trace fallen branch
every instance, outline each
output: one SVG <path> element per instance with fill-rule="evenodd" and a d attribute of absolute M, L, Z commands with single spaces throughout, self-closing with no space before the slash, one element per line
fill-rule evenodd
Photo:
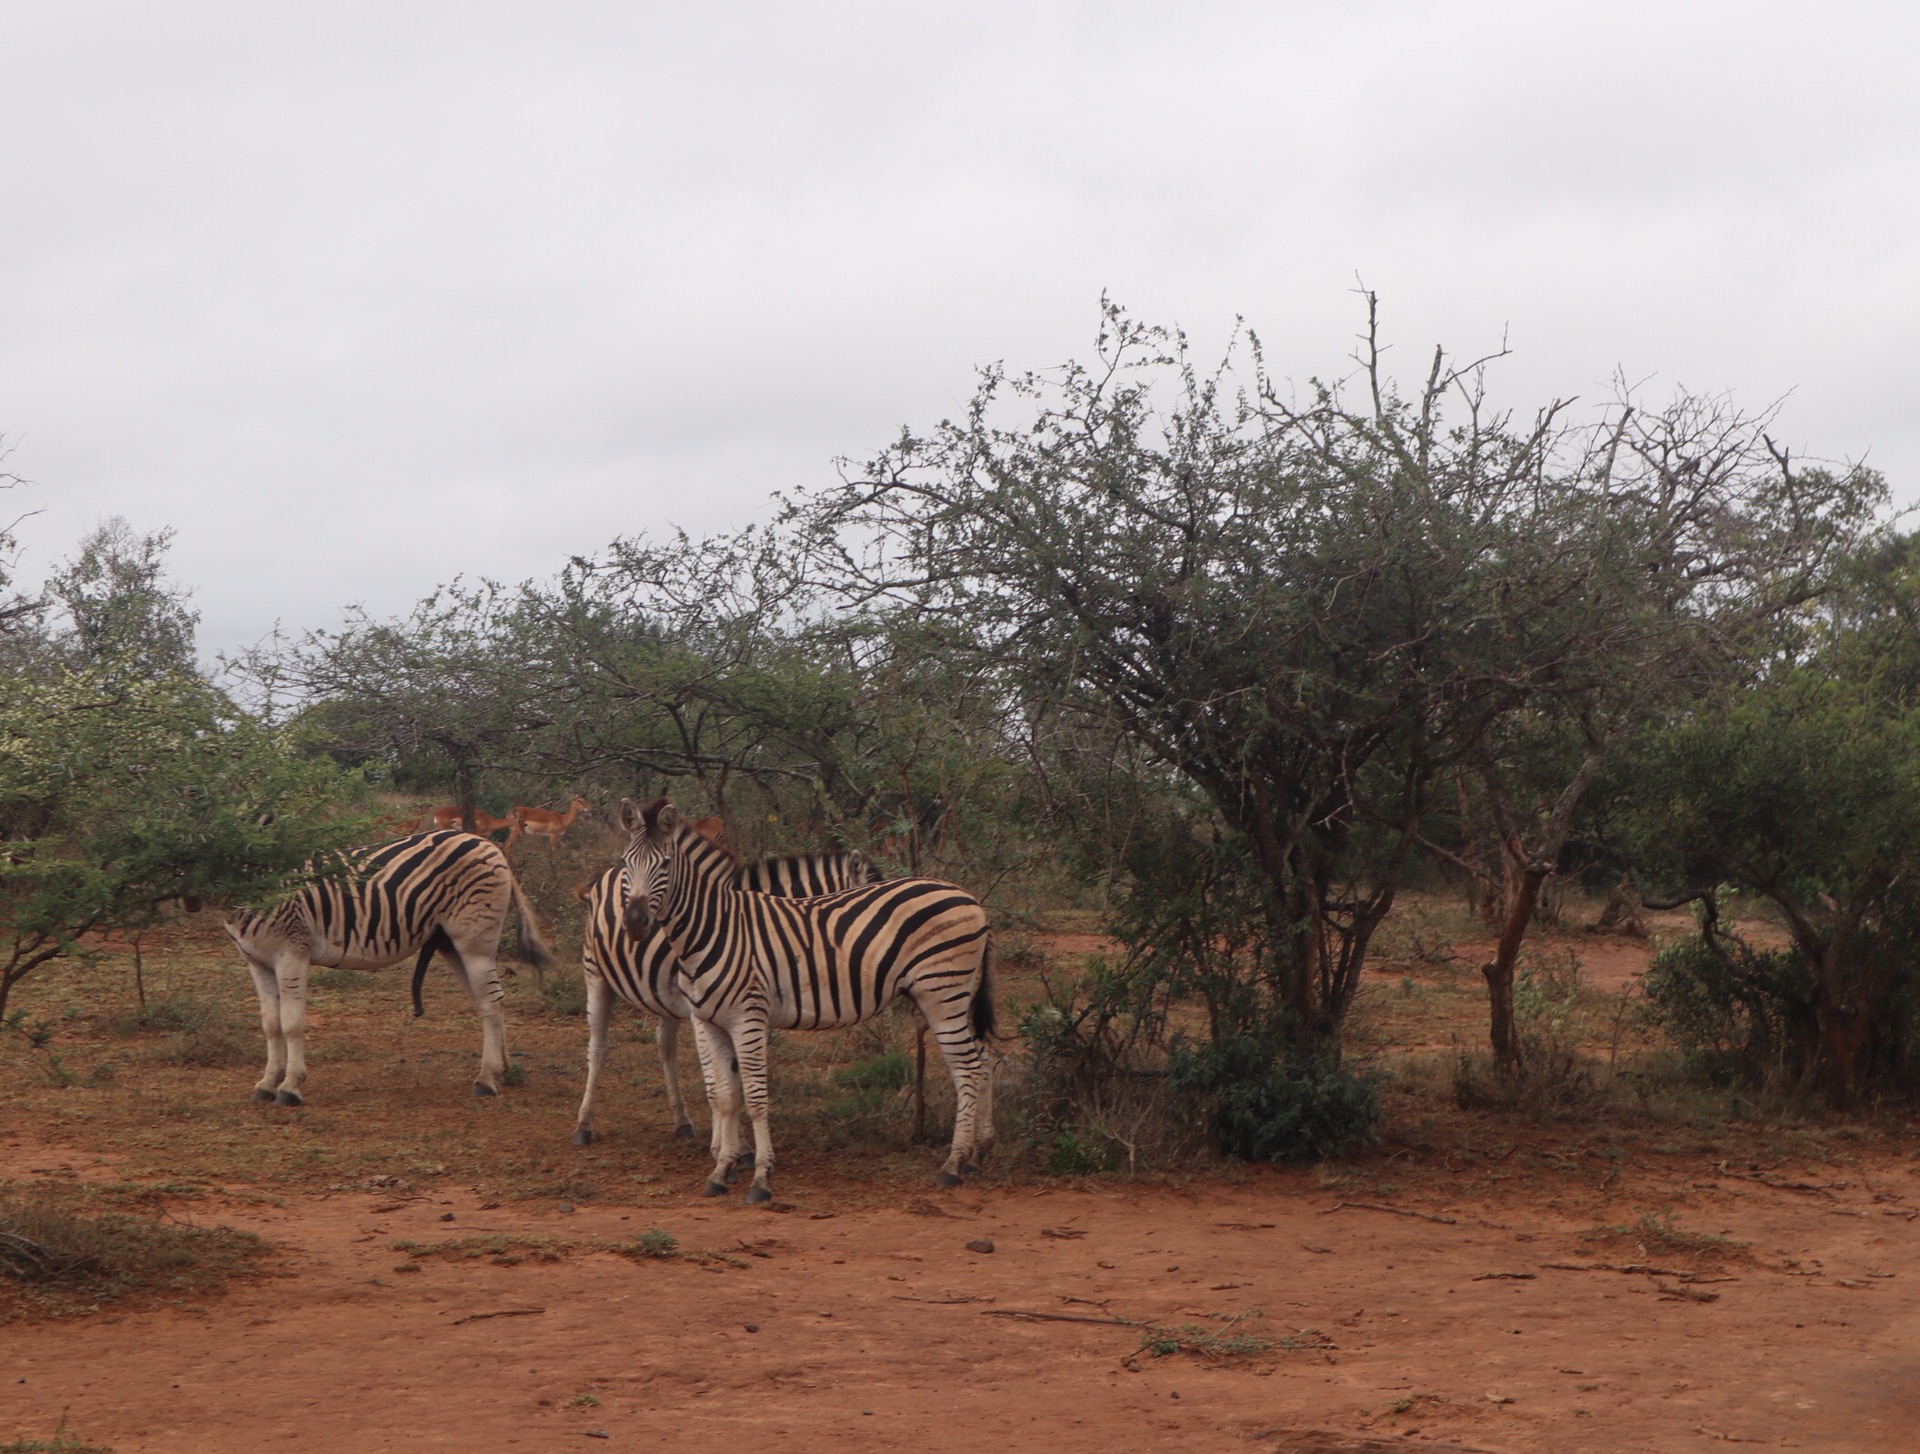
<path fill-rule="evenodd" d="M 1322 1209 L 1319 1214 L 1325 1215 L 1344 1209 L 1369 1210 L 1420 1219 L 1439 1224 L 1456 1225 L 1458 1219 L 1384 1204 L 1341 1201 L 1328 1208 Z"/>
<path fill-rule="evenodd" d="M 1720 1297 L 1718 1293 L 1696 1291 L 1689 1287 L 1661 1285 L 1657 1288 L 1662 1298 L 1681 1299 L 1704 1303 L 1715 1301 Z"/>
<path fill-rule="evenodd" d="M 1533 1280 L 1537 1278 L 1537 1274 L 1533 1272 L 1490 1272 L 1475 1275 L 1471 1280 L 1475 1281 L 1492 1280 Z"/>
<path fill-rule="evenodd" d="M 991 1297 L 972 1295 L 935 1299 L 923 1298 L 911 1295 L 892 1294 L 894 1300 L 908 1301 L 936 1305 L 951 1305 L 964 1304 L 982 1301 L 994 1301 Z"/>
<path fill-rule="evenodd" d="M 982 1315 L 1004 1317 L 1027 1321 L 1046 1321 L 1106 1325 L 1138 1328 L 1155 1326 L 1147 1321 L 1057 1313 L 1043 1311 L 986 1309 L 982 1311 Z"/>
<path fill-rule="evenodd" d="M 469 1322 L 494 1318 L 539 1315 L 545 1312 L 545 1308 L 518 1308 L 477 1313 L 463 1316 L 452 1320 L 455 1326 Z"/>
<path fill-rule="evenodd" d="M 1678 1269 L 1665 1268 L 1649 1264 L 1632 1263 L 1628 1264 L 1550 1262 L 1541 1265 L 1547 1269 L 1578 1271 L 1600 1271 L 1624 1274 L 1672 1277 L 1689 1284 L 1738 1281 L 1734 1276 L 1714 1276 Z"/>
<path fill-rule="evenodd" d="M 1784 1181 L 1772 1179 L 1758 1174 L 1733 1171 L 1725 1160 L 1718 1165 L 1719 1174 L 1732 1178 L 1745 1180 L 1777 1190 L 1802 1192 L 1821 1195 L 1835 1200 L 1832 1186 L 1801 1181 Z"/>

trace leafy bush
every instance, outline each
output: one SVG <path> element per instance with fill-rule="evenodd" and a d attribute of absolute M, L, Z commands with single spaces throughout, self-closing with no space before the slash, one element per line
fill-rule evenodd
<path fill-rule="evenodd" d="M 1204 1045 L 1175 1042 L 1168 1057 L 1168 1085 L 1175 1093 L 1187 1097 L 1201 1110 L 1216 1146 L 1226 1154 L 1257 1161 L 1287 1162 L 1317 1159 L 1375 1139 L 1382 1115 L 1376 1083 L 1351 1073 L 1330 1058 L 1286 1052 L 1276 1040 L 1244 1034 Z"/>
<path fill-rule="evenodd" d="M 1715 1084 L 1760 1083 L 1781 1078 L 1797 1079 L 1807 1071 L 1818 1040 L 1814 981 L 1801 955 L 1791 950 L 1760 950 L 1729 936 L 1694 934 L 1659 948 L 1643 980 L 1650 1019 L 1680 1048 L 1692 1073 Z"/>
<path fill-rule="evenodd" d="M 1048 1146 L 1047 1169 L 1050 1174 L 1061 1176 L 1084 1176 L 1112 1170 L 1112 1160 L 1097 1147 L 1073 1132 L 1064 1130 L 1056 1134 Z"/>

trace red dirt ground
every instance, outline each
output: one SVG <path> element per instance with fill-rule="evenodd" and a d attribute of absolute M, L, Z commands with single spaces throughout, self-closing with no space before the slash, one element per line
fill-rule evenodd
<path fill-rule="evenodd" d="M 280 1272 L 199 1306 L 161 1306 L 85 1320 L 0 1326 L 0 1437 L 45 1437 L 63 1414 L 75 1437 L 124 1451 L 431 1448 L 694 1447 L 975 1450 L 1263 1449 L 1328 1454 L 1401 1447 L 1576 1451 L 1697 1450 L 1732 1441 L 1826 1451 L 1920 1448 L 1920 1164 L 1890 1154 L 1845 1168 L 1728 1169 L 1676 1160 L 1622 1179 L 1575 1167 L 1561 1197 L 1433 1172 L 1391 1198 L 1356 1205 L 1315 1174 L 1260 1171 L 1238 1186 L 1005 1188 L 916 1196 L 786 1174 L 784 1215 L 685 1197 L 643 1208 L 600 1201 L 577 1212 L 493 1207 L 450 1187 L 396 1201 L 391 1190 L 191 1204 L 194 1217 L 258 1230 L 285 1250 Z M 731 1259 L 640 1261 L 585 1250 L 552 1264 L 407 1259 L 392 1244 L 495 1233 L 616 1240 L 653 1226 Z M 1061 1317 L 1201 1324 L 1254 1309 L 1239 1325 L 1299 1346 L 1220 1362 L 1141 1352 L 1138 1327 Z M 1739 1238 L 1748 1248 L 1666 1251 L 1580 1236 L 1658 1194 L 1675 1207 L 1675 1224 Z M 0 1140 L 0 1176 L 113 1175 L 111 1161 L 15 1136 Z M 1557 1268 L 1554 1263 L 1668 1267 L 1669 1275 Z"/>

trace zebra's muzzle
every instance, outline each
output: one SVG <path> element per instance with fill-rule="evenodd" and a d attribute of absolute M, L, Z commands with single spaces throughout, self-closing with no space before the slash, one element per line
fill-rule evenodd
<path fill-rule="evenodd" d="M 622 916 L 622 924 L 627 934 L 636 940 L 645 939 L 649 933 L 651 922 L 644 901 L 635 897 L 628 900 Z"/>

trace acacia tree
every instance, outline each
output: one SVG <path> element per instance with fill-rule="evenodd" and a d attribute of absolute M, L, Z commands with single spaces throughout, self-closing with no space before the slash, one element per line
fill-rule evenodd
<path fill-rule="evenodd" d="M 1712 692 L 1750 668 L 1873 526 L 1886 491 L 1870 470 L 1797 469 L 1767 435 L 1773 416 L 1746 417 L 1719 399 L 1682 395 L 1660 410 L 1642 410 L 1623 394 L 1594 425 L 1561 433 L 1543 459 L 1526 568 L 1499 584 L 1507 599 L 1488 604 L 1514 649 L 1511 704 L 1460 758 L 1462 851 L 1428 842 L 1430 850 L 1481 879 L 1500 928 L 1493 958 L 1482 968 L 1489 987 L 1491 1045 L 1500 1069 L 1519 1069 L 1523 1052 L 1512 1011 L 1516 964 L 1544 886 L 1555 872 L 1587 794 L 1621 742 L 1684 702 Z M 1492 855 L 1472 854 L 1472 819 L 1480 816 L 1494 842 Z"/>
<path fill-rule="evenodd" d="M 1558 411 L 1550 406 L 1522 428 L 1486 410 L 1477 364 L 1451 367 L 1442 356 L 1412 402 L 1396 397 L 1371 341 L 1362 361 L 1367 413 L 1347 409 L 1340 388 L 1315 384 L 1306 403 L 1287 403 L 1261 368 L 1255 340 L 1251 386 L 1237 387 L 1230 366 L 1202 376 L 1179 335 L 1143 326 L 1108 307 L 1095 364 L 1020 376 L 989 369 L 966 416 L 923 435 L 907 434 L 835 490 L 793 505 L 788 521 L 807 538 L 816 579 L 857 604 L 894 603 L 940 631 L 945 647 L 994 663 L 1005 699 L 1030 715 L 1057 704 L 1111 721 L 1161 763 L 1193 782 L 1251 849 L 1293 1032 L 1314 1041 L 1333 1036 L 1357 989 L 1370 938 L 1392 905 L 1438 774 L 1481 739 L 1535 665 L 1498 630 L 1504 601 L 1535 555 L 1532 502 Z M 1465 418 L 1444 417 L 1451 398 Z"/>
<path fill-rule="evenodd" d="M 357 838 L 365 822 L 353 809 L 357 783 L 326 759 L 299 751 L 286 735 L 252 718 L 199 677 L 183 673 L 148 679 L 108 669 L 10 675 L 0 682 L 0 833 L 8 849 L 0 861 L 0 1017 L 16 985 L 51 960 L 80 953 L 85 936 L 107 928 L 140 928 L 174 898 L 258 904 L 278 898 L 314 871 L 329 872 L 334 852 Z"/>
<path fill-rule="evenodd" d="M 1852 1100 L 1870 1084 L 1920 1068 L 1920 741 L 1920 538 L 1884 537 L 1842 562 L 1818 610 L 1803 615 L 1753 677 L 1691 703 L 1633 743 L 1626 759 L 1635 785 L 1611 806 L 1609 829 L 1643 875 L 1662 891 L 1706 905 L 1697 954 L 1682 954 L 1668 968 L 1676 975 L 1707 967 L 1717 983 L 1692 986 L 1693 993 L 1739 1001 L 1749 1021 L 1774 1018 L 1783 1035 L 1748 1024 L 1783 1057 L 1777 1068 L 1806 1077 L 1842 1102 Z M 1734 931 L 1718 922 L 1714 896 L 1728 884 L 1772 902 L 1789 934 L 1789 949 L 1777 955 L 1739 944 Z"/>
<path fill-rule="evenodd" d="M 272 641 L 227 664 L 268 705 L 289 698 L 300 707 L 305 729 L 337 750 L 395 761 L 425 749 L 438 752 L 452 776 L 464 824 L 474 826 L 478 785 L 485 772 L 523 768 L 531 753 L 532 735 L 550 726 L 549 684 L 536 665 L 521 600 L 487 581 L 471 588 L 455 581 L 423 600 L 405 618 L 378 622 L 356 607 L 340 631 L 309 631 L 298 642 Z"/>

